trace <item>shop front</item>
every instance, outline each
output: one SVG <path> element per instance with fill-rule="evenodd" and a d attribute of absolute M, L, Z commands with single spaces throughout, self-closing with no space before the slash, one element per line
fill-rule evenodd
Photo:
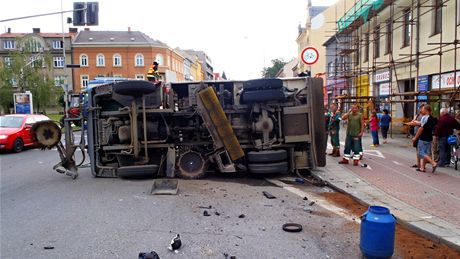
<path fill-rule="evenodd" d="M 391 76 L 391 71 L 388 69 L 384 69 L 386 70 L 381 70 L 376 72 L 374 76 L 374 96 L 376 96 L 375 101 L 375 107 L 380 111 L 386 109 L 390 111 L 391 111 L 391 104 L 389 100 L 389 96 L 391 93 L 391 82 L 390 84 Z"/>
<path fill-rule="evenodd" d="M 440 108 L 444 107 L 448 108 L 450 106 L 449 101 L 453 91 L 460 87 L 460 70 L 455 72 L 450 72 L 441 74 L 441 75 L 437 74 L 431 75 L 431 92 L 439 92 L 439 95 L 435 96 L 430 96 L 429 104 L 433 106 L 433 113 L 436 117 L 439 113 Z"/>

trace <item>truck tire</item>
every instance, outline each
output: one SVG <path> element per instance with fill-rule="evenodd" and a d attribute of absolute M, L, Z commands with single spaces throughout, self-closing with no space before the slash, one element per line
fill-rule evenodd
<path fill-rule="evenodd" d="M 312 148 L 315 148 L 315 155 L 314 159 L 317 167 L 322 167 L 326 166 L 326 158 L 325 154 L 327 145 L 326 140 L 327 138 L 325 128 L 324 113 L 323 111 L 324 103 L 323 84 L 322 79 L 317 78 L 313 78 L 312 81 L 310 95 L 311 93 L 311 106 L 318 109 L 312 113 L 312 117 L 313 121 L 315 146 Z"/>
<path fill-rule="evenodd" d="M 247 153 L 247 158 L 249 162 L 258 163 L 276 162 L 285 161 L 287 158 L 287 151 L 285 150 L 279 149 L 281 150 L 275 150 L 255 151 L 251 151 Z"/>
<path fill-rule="evenodd" d="M 283 86 L 283 81 L 280 79 L 271 79 L 261 78 L 263 79 L 259 79 L 249 80 L 243 83 L 243 89 L 247 91 L 267 90 L 268 89 L 281 89 Z"/>
<path fill-rule="evenodd" d="M 181 154 L 177 160 L 177 173 L 180 178 L 187 179 L 199 179 L 205 176 L 208 164 L 205 158 L 199 153 L 195 151 L 190 150 Z"/>
<path fill-rule="evenodd" d="M 287 173 L 289 168 L 288 167 L 288 162 L 284 161 L 286 162 L 271 163 L 257 164 L 248 164 L 248 168 L 250 173 L 257 174 L 266 174 L 283 173 Z"/>
<path fill-rule="evenodd" d="M 127 81 L 124 81 L 116 83 L 113 87 L 113 91 L 118 94 L 122 95 L 135 96 L 141 96 L 144 94 L 148 94 L 152 93 L 156 90 L 157 86 L 147 81 L 135 80 L 131 80 Z"/>

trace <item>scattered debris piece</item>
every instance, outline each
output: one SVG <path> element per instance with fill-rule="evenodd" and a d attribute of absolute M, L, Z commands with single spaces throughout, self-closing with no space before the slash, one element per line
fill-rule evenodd
<path fill-rule="evenodd" d="M 236 256 L 229 255 L 228 253 L 227 253 L 222 254 L 224 255 L 225 259 L 236 259 Z"/>
<path fill-rule="evenodd" d="M 268 207 L 272 207 L 274 206 L 270 204 L 266 204 L 263 206 Z"/>
<path fill-rule="evenodd" d="M 295 223 L 287 223 L 282 226 L 282 229 L 287 232 L 298 232 L 302 231 L 302 225 Z"/>
<path fill-rule="evenodd" d="M 148 253 L 144 252 L 140 252 L 138 256 L 138 259 L 160 259 L 160 258 L 156 252 L 154 251 L 152 251 Z"/>
<path fill-rule="evenodd" d="M 367 167 L 369 165 L 365 164 L 361 164 L 361 167 Z"/>
<path fill-rule="evenodd" d="M 217 211 L 215 211 L 215 215 L 220 216 L 221 214 Z"/>
<path fill-rule="evenodd" d="M 207 216 L 205 217 L 211 216 L 211 214 L 208 214 L 210 213 L 206 210 L 204 211 L 203 212 L 203 216 Z"/>
<path fill-rule="evenodd" d="M 305 183 L 305 180 L 301 178 L 296 178 L 295 181 L 296 183 L 303 184 Z"/>
<path fill-rule="evenodd" d="M 286 202 L 284 201 L 286 200 L 281 200 L 282 203 Z"/>
<path fill-rule="evenodd" d="M 212 209 L 212 206 L 210 205 L 208 206 L 198 206 L 198 208 L 203 209 Z"/>
<path fill-rule="evenodd" d="M 313 201 L 309 203 L 309 206 L 313 206 L 315 203 L 315 201 Z"/>
<path fill-rule="evenodd" d="M 175 253 L 179 252 L 177 250 L 181 247 L 182 243 L 180 237 L 180 236 L 178 233 L 171 241 L 170 245 L 168 247 L 169 250 L 172 251 L 177 252 Z"/>
<path fill-rule="evenodd" d="M 240 239 L 244 239 L 242 237 L 235 235 L 235 237 L 239 238 Z"/>
<path fill-rule="evenodd" d="M 308 197 L 304 197 L 303 200 L 308 200 Z"/>
<path fill-rule="evenodd" d="M 51 250 L 55 248 L 54 246 L 45 246 L 44 249 L 47 250 Z"/>
<path fill-rule="evenodd" d="M 268 192 L 264 191 L 262 192 L 265 197 L 269 199 L 276 199 L 276 197 Z"/>
<path fill-rule="evenodd" d="M 245 218 L 245 215 L 243 214 L 241 214 L 237 217 L 240 218 Z"/>

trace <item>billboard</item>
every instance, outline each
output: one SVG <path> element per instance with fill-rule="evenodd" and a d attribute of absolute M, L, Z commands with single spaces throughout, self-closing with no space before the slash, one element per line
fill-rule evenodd
<path fill-rule="evenodd" d="M 14 113 L 19 114 L 33 114 L 33 106 L 32 95 L 29 91 L 24 93 L 15 93 L 13 94 L 14 100 Z"/>

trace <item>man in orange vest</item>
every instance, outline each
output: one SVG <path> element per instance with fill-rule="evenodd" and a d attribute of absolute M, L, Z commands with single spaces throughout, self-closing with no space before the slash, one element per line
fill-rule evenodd
<path fill-rule="evenodd" d="M 159 80 L 158 66 L 159 64 L 155 61 L 151 64 L 148 70 L 147 77 L 148 81 L 154 81 Z"/>

